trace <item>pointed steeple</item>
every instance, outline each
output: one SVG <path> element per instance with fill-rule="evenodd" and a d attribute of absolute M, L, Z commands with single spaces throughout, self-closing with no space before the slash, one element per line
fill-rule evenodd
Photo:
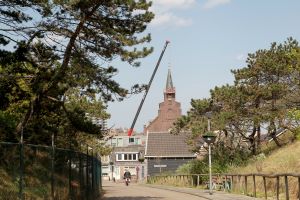
<path fill-rule="evenodd" d="M 164 93 L 164 95 L 165 99 L 169 99 L 167 100 L 174 99 L 175 101 L 175 86 L 174 88 L 171 74 L 171 70 L 169 67 L 168 72 L 166 86 Z"/>
<path fill-rule="evenodd" d="M 168 72 L 166 86 L 166 90 L 175 88 L 173 86 L 173 85 L 171 73 L 171 69 L 169 67 Z"/>

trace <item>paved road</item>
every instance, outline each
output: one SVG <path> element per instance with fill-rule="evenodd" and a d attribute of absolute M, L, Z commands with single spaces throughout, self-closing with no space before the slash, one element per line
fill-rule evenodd
<path fill-rule="evenodd" d="M 222 192 L 218 192 L 213 194 L 214 195 L 209 195 L 208 191 L 198 190 L 200 189 L 183 188 L 171 187 L 167 186 L 149 185 L 135 184 L 133 183 L 126 187 L 123 183 L 116 183 L 105 181 L 103 184 L 103 188 L 105 192 L 104 200 L 209 200 L 253 200 L 254 198 L 249 197 L 241 195 L 234 195 Z"/>

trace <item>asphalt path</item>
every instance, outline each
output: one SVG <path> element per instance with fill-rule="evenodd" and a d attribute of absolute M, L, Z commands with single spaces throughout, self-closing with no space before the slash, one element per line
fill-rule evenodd
<path fill-rule="evenodd" d="M 103 184 L 103 188 L 105 193 L 104 198 L 104 200 L 205 200 L 205 198 L 202 198 L 188 194 L 167 190 L 157 188 L 147 187 L 133 183 L 128 186 L 127 186 L 123 183 L 118 183 L 104 182 Z"/>
<path fill-rule="evenodd" d="M 221 200 L 249 200 L 254 198 L 249 197 L 241 195 L 235 195 L 222 192 L 214 193 L 213 195 L 209 195 L 208 191 L 201 190 L 197 189 L 185 188 L 181 188 L 165 186 L 150 185 L 138 184 L 132 183 L 128 186 L 121 182 L 116 183 L 107 181 L 104 181 L 103 184 L 104 196 L 104 200 L 209 200 L 214 200 L 212 199 Z"/>

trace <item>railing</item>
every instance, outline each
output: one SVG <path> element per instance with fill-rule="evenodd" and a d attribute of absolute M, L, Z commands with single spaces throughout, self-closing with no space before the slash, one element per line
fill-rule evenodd
<path fill-rule="evenodd" d="M 8 200 L 25 199 L 58 199 L 62 200 L 69 199 L 96 199 L 100 196 L 101 188 L 101 161 L 93 153 L 89 152 L 85 154 L 67 149 L 57 148 L 50 146 L 35 145 L 16 143 L 0 142 L 0 197 L 4 197 Z"/>
<path fill-rule="evenodd" d="M 283 199 L 289 200 L 290 199 L 300 199 L 300 174 L 289 173 L 275 174 L 260 174 L 254 173 L 252 174 L 213 174 L 213 188 L 230 192 L 241 193 L 249 196 L 258 197 L 264 197 L 266 200 L 269 196 L 276 200 Z M 184 175 L 162 176 L 156 176 L 148 177 L 148 184 L 165 184 L 177 186 L 192 187 L 197 187 L 208 188 L 208 174 L 192 174 L 190 175 Z"/>

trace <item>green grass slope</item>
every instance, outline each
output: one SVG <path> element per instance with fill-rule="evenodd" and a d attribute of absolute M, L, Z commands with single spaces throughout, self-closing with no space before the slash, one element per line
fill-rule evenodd
<path fill-rule="evenodd" d="M 230 173 L 239 173 L 243 174 L 248 173 L 266 173 L 270 174 L 279 173 L 300 173 L 300 140 L 295 142 L 287 145 L 280 148 L 276 149 L 269 153 L 269 155 L 261 154 L 252 159 L 247 166 L 241 167 L 233 167 L 230 169 Z"/>
<path fill-rule="evenodd" d="M 231 167 L 228 173 L 239 174 L 248 174 L 255 173 L 268 174 L 272 174 L 291 173 L 300 174 L 300 141 L 295 141 L 295 142 L 287 144 L 283 147 L 274 149 L 272 146 L 273 151 L 270 151 L 270 148 L 266 146 L 264 147 L 266 154 L 263 153 L 253 158 L 249 162 L 246 166 L 238 167 Z M 296 177 L 288 177 L 288 182 L 290 199 L 296 200 L 298 195 L 298 181 Z M 266 181 L 267 193 L 268 199 L 275 199 L 276 193 L 276 178 L 267 178 Z M 262 177 L 256 177 L 257 197 L 264 198 L 264 186 Z M 285 199 L 285 182 L 284 177 L 280 177 L 280 191 L 279 199 Z M 251 179 L 249 176 L 249 183 L 250 187 L 248 189 L 250 196 L 253 190 Z"/>

